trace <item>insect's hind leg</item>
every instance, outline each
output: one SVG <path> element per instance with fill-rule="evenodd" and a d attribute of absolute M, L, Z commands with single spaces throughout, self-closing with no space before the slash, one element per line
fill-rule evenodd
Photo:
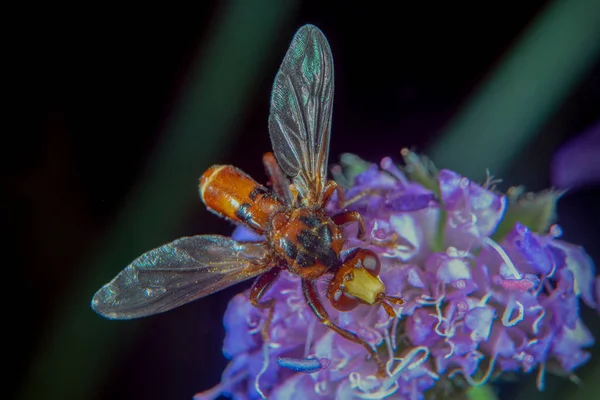
<path fill-rule="evenodd" d="M 290 182 L 289 180 L 279 165 L 273 153 L 272 152 L 268 152 L 263 155 L 263 162 L 273 190 L 277 196 L 281 198 L 286 204 L 291 204 L 293 201 L 293 195 L 290 189 Z"/>
<path fill-rule="evenodd" d="M 281 271 L 281 267 L 275 267 L 270 270 L 257 277 L 250 290 L 249 299 L 252 305 L 257 308 L 267 310 L 267 317 L 261 328 L 261 334 L 265 342 L 269 342 L 269 329 L 273 316 L 275 303 L 275 299 L 269 299 L 265 301 L 261 301 L 262 298 L 275 281 Z"/>
<path fill-rule="evenodd" d="M 382 377 L 387 376 L 385 364 L 379 357 L 374 349 L 364 340 L 359 337 L 354 333 L 344 329 L 336 325 L 331 321 L 325 308 L 319 298 L 315 283 L 307 280 L 303 279 L 302 284 L 303 293 L 308 304 L 313 312 L 320 322 L 340 335 L 345 338 L 364 347 L 369 353 L 377 364 L 378 370 L 378 375 Z"/>

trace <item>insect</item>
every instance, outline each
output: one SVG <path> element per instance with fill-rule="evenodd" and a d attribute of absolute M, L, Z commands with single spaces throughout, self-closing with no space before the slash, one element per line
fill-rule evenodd
<path fill-rule="evenodd" d="M 368 343 L 353 333 L 336 325 L 330 318 L 317 292 L 317 279 L 331 275 L 326 295 L 333 307 L 341 311 L 349 311 L 361 304 L 381 304 L 391 317 L 395 315 L 392 305 L 402 305 L 402 299 L 385 295 L 385 286 L 379 278 L 380 262 L 374 251 L 358 248 L 342 253 L 345 238 L 344 225 L 358 223 L 358 238 L 364 237 L 365 227 L 359 212 L 343 210 L 332 216 L 326 214 L 325 207 L 337 191 L 338 201 L 343 204 L 343 193 L 334 181 L 326 181 L 334 84 L 333 60 L 328 42 L 322 32 L 314 26 L 307 25 L 300 28 L 294 37 L 276 76 L 272 93 L 269 126 L 273 152 L 265 154 L 263 161 L 272 186 L 272 191 L 261 185 L 236 167 L 229 165 L 216 165 L 208 169 L 200 179 L 200 197 L 210 211 L 238 224 L 244 224 L 266 239 L 261 242 L 239 242 L 229 237 L 217 235 L 202 235 L 182 238 L 141 255 L 94 295 L 91 307 L 102 316 L 112 319 L 130 319 L 164 312 L 251 278 L 257 277 L 250 290 L 249 300 L 254 306 L 268 310 L 267 326 L 272 317 L 274 300 L 262 300 L 282 269 L 300 276 L 304 298 L 319 321 L 345 338 L 363 346 L 377 363 L 381 374 L 386 367 Z"/>
<path fill-rule="evenodd" d="M 307 358 L 280 357 L 279 357 L 277 359 L 278 364 L 283 368 L 289 369 L 295 372 L 311 373 L 316 372 L 328 365 L 330 361 L 327 359 L 319 359 L 315 357 Z"/>

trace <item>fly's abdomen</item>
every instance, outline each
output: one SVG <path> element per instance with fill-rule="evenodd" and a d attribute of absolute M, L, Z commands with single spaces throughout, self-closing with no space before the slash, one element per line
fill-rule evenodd
<path fill-rule="evenodd" d="M 236 167 L 229 165 L 217 165 L 208 169 L 200 179 L 200 196 L 202 200 L 209 209 L 219 215 L 236 222 L 243 222 L 261 233 L 266 231 L 270 216 L 284 205 L 264 187 Z"/>

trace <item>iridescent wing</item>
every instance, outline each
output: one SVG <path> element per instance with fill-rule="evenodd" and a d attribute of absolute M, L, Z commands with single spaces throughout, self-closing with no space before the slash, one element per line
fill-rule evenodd
<path fill-rule="evenodd" d="M 327 40 L 319 29 L 311 25 L 304 25 L 295 35 L 276 76 L 271 97 L 271 111 L 269 119 L 269 128 L 273 149 L 277 159 L 284 172 L 293 179 L 293 184 L 306 203 L 319 202 L 326 182 L 334 85 L 333 57 Z"/>
<path fill-rule="evenodd" d="M 237 283 L 251 278 L 272 268 L 266 260 L 267 251 L 262 243 L 240 243 L 228 237 L 216 235 L 201 235 L 192 237 L 185 237 L 145 253 L 130 264 L 111 281 L 101 288 L 94 296 L 91 304 L 93 309 L 102 316 L 112 319 L 129 319 L 161 313 L 223 289 Z"/>

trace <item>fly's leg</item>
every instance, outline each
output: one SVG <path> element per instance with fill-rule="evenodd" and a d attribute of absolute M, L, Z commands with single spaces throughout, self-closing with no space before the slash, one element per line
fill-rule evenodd
<path fill-rule="evenodd" d="M 384 293 L 379 293 L 378 299 L 380 303 L 390 318 L 398 318 L 398 316 L 392 305 L 396 306 L 400 306 L 405 303 L 403 299 L 399 297 L 395 297 L 389 296 Z"/>
<path fill-rule="evenodd" d="M 357 336 L 357 335 L 336 325 L 331 321 L 327 312 L 319 298 L 315 283 L 307 280 L 302 279 L 302 285 L 303 293 L 306 300 L 311 309 L 320 322 L 340 335 L 345 338 L 364 347 L 372 357 L 378 367 L 378 375 L 383 377 L 387 376 L 385 364 L 383 362 L 378 356 L 374 349 L 365 341 Z"/>
<path fill-rule="evenodd" d="M 263 159 L 263 163 L 272 186 L 273 190 L 276 194 L 279 197 L 287 204 L 292 204 L 293 200 L 293 195 L 290 189 L 290 181 L 280 167 L 272 151 L 264 154 Z"/>
<path fill-rule="evenodd" d="M 323 191 L 322 203 L 321 204 L 324 209 L 325 207 L 335 192 L 337 192 L 337 200 L 339 208 L 344 208 L 345 200 L 345 196 L 343 191 L 341 187 L 333 180 L 329 180 L 326 184 Z"/>
<path fill-rule="evenodd" d="M 264 342 L 269 342 L 269 328 L 273 317 L 275 302 L 272 298 L 265 301 L 261 301 L 262 298 L 275 281 L 281 270 L 279 267 L 275 267 L 259 276 L 254 282 L 250 290 L 249 299 L 251 304 L 255 307 L 260 309 L 267 310 L 267 317 L 261 328 L 261 335 Z"/>
<path fill-rule="evenodd" d="M 356 221 L 358 224 L 358 230 L 357 237 L 362 240 L 365 236 L 365 232 L 366 230 L 364 222 L 359 212 L 353 211 L 342 211 L 331 218 L 334 223 L 339 226 L 343 226 Z"/>
<path fill-rule="evenodd" d="M 346 200 L 344 204 L 343 203 L 344 208 L 349 206 L 359 201 L 368 196 L 369 196 L 373 195 L 377 193 L 377 191 L 372 189 L 364 189 L 350 198 Z"/>

